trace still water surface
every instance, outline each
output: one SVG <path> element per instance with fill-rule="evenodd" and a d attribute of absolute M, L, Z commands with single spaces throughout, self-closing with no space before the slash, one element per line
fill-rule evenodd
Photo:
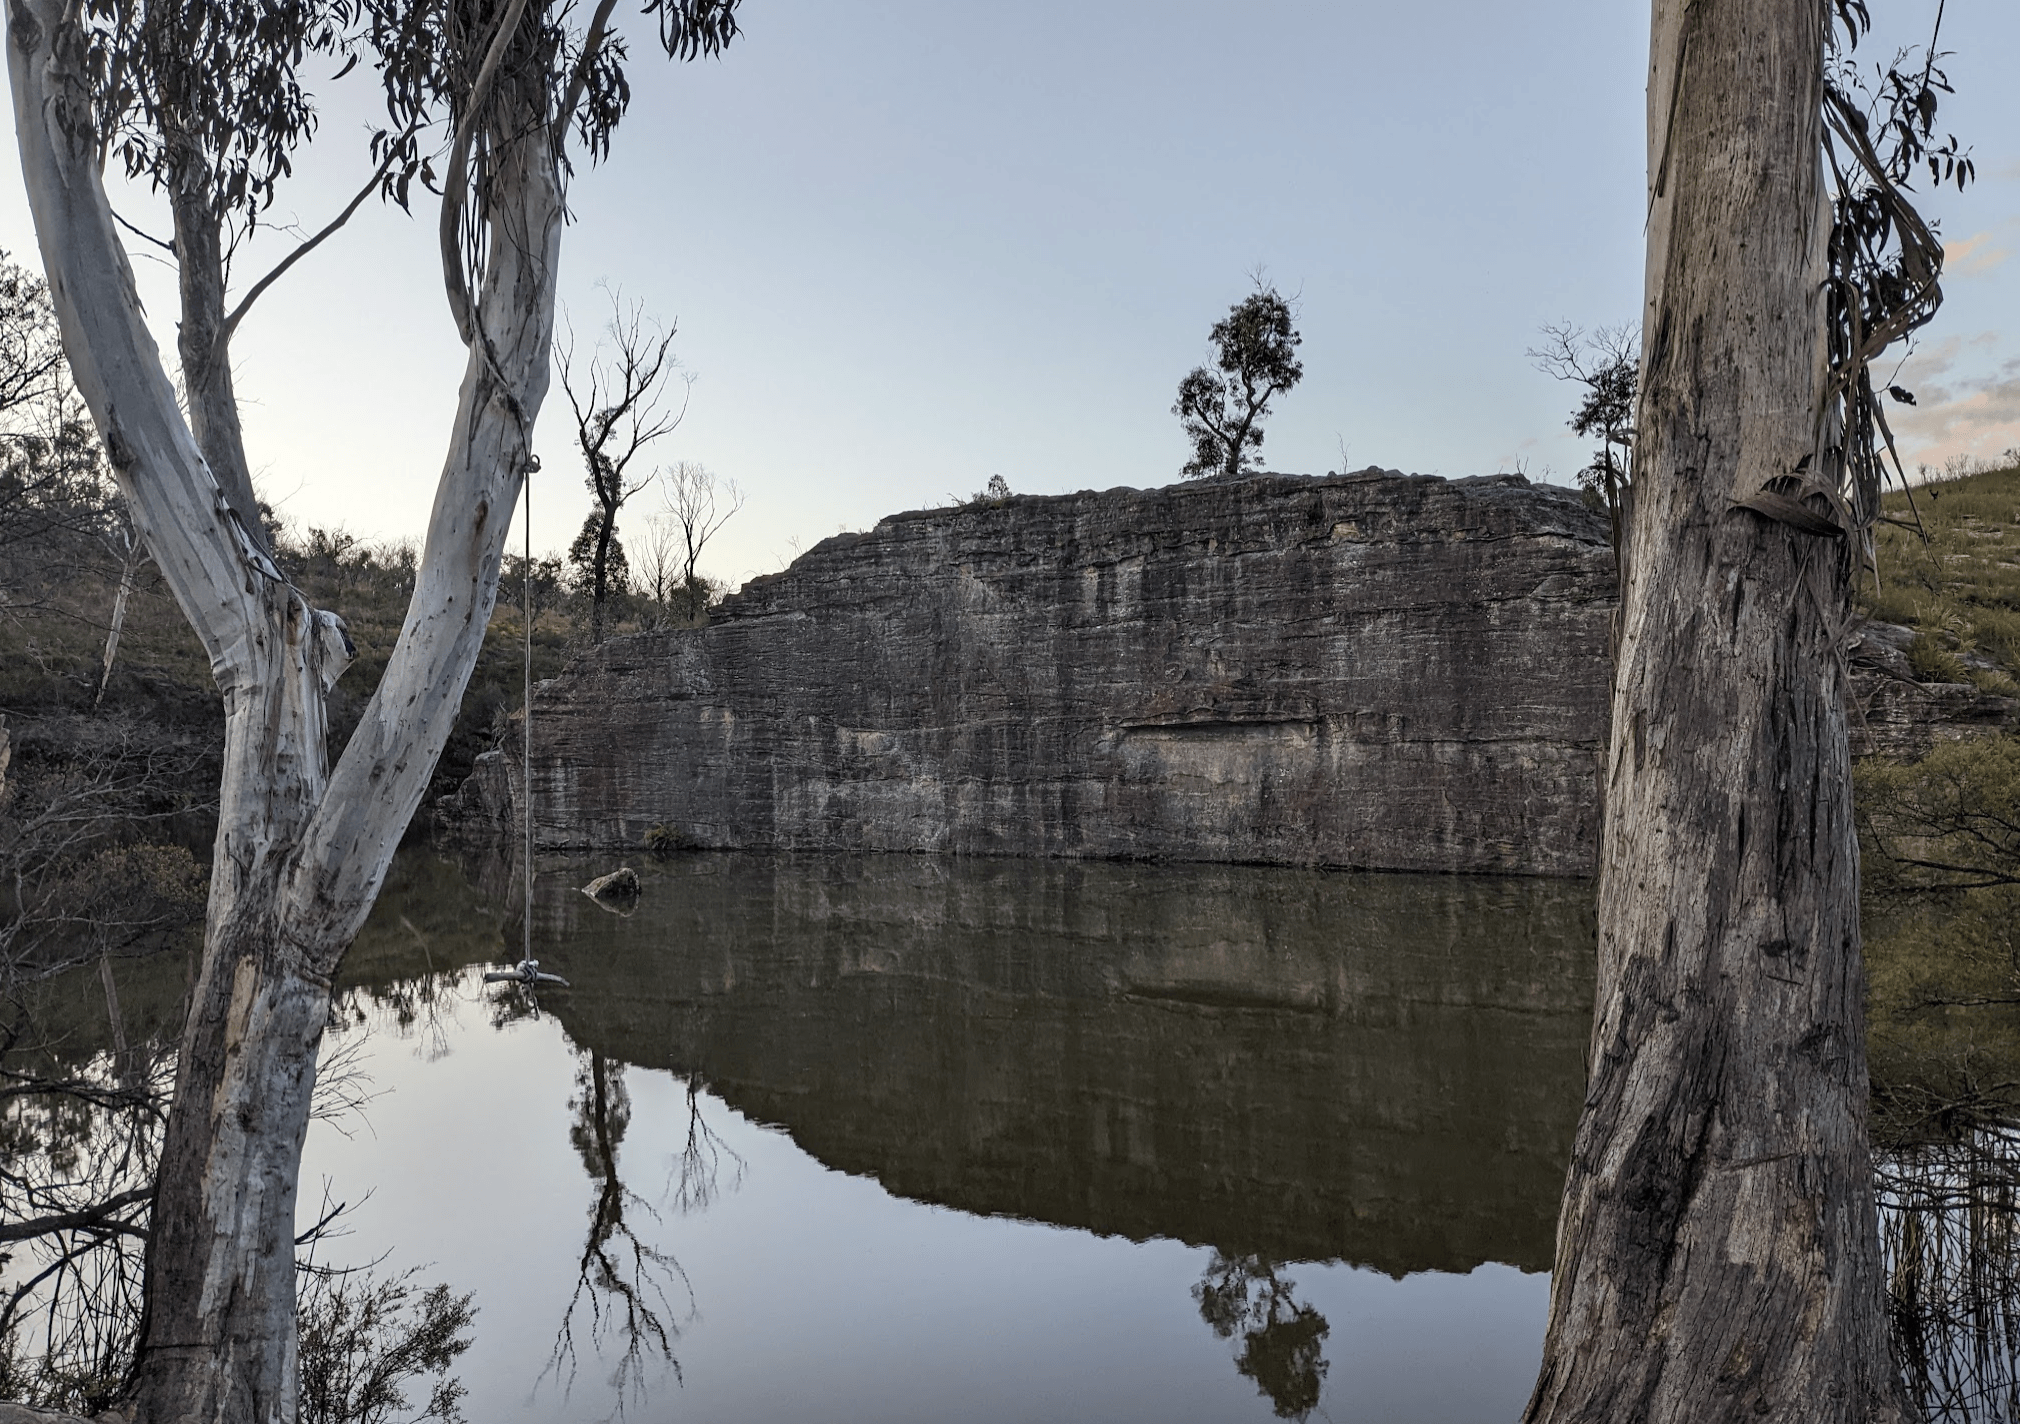
<path fill-rule="evenodd" d="M 471 1420 L 868 1421 L 1508 1420 L 1521 1412 L 1540 1354 L 1558 1190 L 1580 1099 L 1593 982 L 1589 889 L 1561 883 L 1251 869 L 870 857 L 693 856 L 646 868 L 636 910 L 616 915 L 572 889 L 609 865 L 543 865 L 534 954 L 573 985 L 530 1006 L 516 989 L 481 984 L 482 967 L 518 957 L 517 887 L 498 869 L 473 874 L 425 853 L 405 856 L 356 949 L 331 1050 L 367 1073 L 376 1096 L 361 1112 L 313 1126 L 304 1161 L 302 1224 L 319 1214 L 319 1189 L 354 1205 L 326 1260 L 386 1260 L 476 1295 L 475 1345 L 459 1364 Z"/>

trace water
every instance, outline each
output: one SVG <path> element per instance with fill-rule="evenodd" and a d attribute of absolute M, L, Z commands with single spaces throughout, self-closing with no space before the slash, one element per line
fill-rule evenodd
<path fill-rule="evenodd" d="M 516 990 L 481 984 L 481 965 L 517 957 L 516 890 L 499 871 L 475 876 L 425 854 L 406 856 L 352 955 L 332 1050 L 369 1077 L 367 1106 L 313 1126 L 304 1161 L 302 1224 L 320 1215 L 320 1192 L 353 1205 L 322 1259 L 410 1267 L 476 1296 L 475 1346 L 459 1362 L 471 1420 L 629 1419 L 697 1421 L 1506 1420 L 1520 1414 L 1540 1356 L 1558 1191 L 1579 1106 L 1592 986 L 1589 889 L 1564 883 L 1061 862 L 699 855 L 649 867 L 636 911 L 615 915 L 571 889 L 609 865 L 544 865 L 534 953 L 573 984 L 532 1008 Z"/>

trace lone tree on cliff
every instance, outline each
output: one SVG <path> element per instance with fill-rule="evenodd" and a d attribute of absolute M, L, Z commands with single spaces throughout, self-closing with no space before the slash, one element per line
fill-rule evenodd
<path fill-rule="evenodd" d="M 200 972 L 192 987 L 146 1241 L 145 1333 L 133 1371 L 132 1420 L 292 1420 L 297 1406 L 294 1220 L 300 1156 L 335 975 L 430 779 L 485 634 L 511 511 L 531 465 L 531 433 L 547 388 L 572 132 L 588 157 L 603 157 L 629 96 L 625 45 L 609 28 L 615 0 L 585 10 L 561 0 L 220 0 L 202 5 L 14 0 L 7 13 L 7 58 L 26 193 L 72 371 L 139 531 L 206 650 L 225 699 L 225 763 Z M 325 697 L 350 655 L 340 618 L 312 606 L 273 558 L 246 468 L 226 352 L 230 333 L 266 280 L 227 311 L 224 256 L 264 207 L 314 120 L 294 67 L 312 53 L 366 60 L 378 70 L 391 123 L 373 142 L 378 171 L 348 212 L 376 189 L 404 204 L 415 176 L 440 183 L 440 259 L 450 314 L 469 356 L 407 619 L 372 700 L 333 768 L 327 757 Z M 101 173 L 109 152 L 165 190 L 174 224 L 186 417 L 148 328 Z M 647 0 L 664 50 L 681 59 L 720 52 L 737 33 L 736 0 Z M 419 135 L 430 128 L 444 141 L 425 163 Z"/>
<path fill-rule="evenodd" d="M 1913 171 L 1967 178 L 1969 161 L 1931 136 L 1941 75 L 1927 64 L 1888 74 L 1878 101 L 1864 106 L 1830 50 L 1857 42 L 1866 14 L 1859 0 L 1654 0 L 1648 113 L 1648 279 L 1600 860 L 1597 1004 L 1585 1102 L 1567 1175 L 1544 1356 L 1528 1421 L 1899 1421 L 1909 1416 L 1891 1360 L 1867 1135 L 1868 1082 L 1843 651 L 1851 575 L 1878 514 L 1882 425 L 1867 364 L 1935 312 L 1942 249 L 1901 190 Z"/>
<path fill-rule="evenodd" d="M 677 427 L 684 417 L 693 377 L 680 370 L 670 350 L 677 326 L 661 327 L 645 318 L 641 304 L 623 307 L 613 292 L 611 317 L 583 372 L 576 372 L 572 337 L 557 353 L 564 387 L 576 423 L 576 437 L 594 504 L 569 551 L 568 559 L 580 572 L 582 590 L 591 597 L 591 641 L 599 644 L 604 634 L 605 606 L 610 597 L 629 588 L 629 567 L 615 526 L 623 504 L 653 480 L 649 473 L 633 482 L 626 472 L 639 453 Z M 668 385 L 677 376 L 682 388 L 678 409 L 670 407 Z"/>
<path fill-rule="evenodd" d="M 1588 335 L 1569 322 L 1544 327 L 1545 345 L 1526 352 L 1537 370 L 1585 388 L 1567 425 L 1580 437 L 1599 436 L 1601 443 L 1591 463 L 1577 473 L 1580 486 L 1601 501 L 1608 514 L 1614 548 L 1621 548 L 1624 510 L 1631 479 L 1634 409 L 1639 373 L 1639 330 L 1630 324 L 1599 328 Z"/>
<path fill-rule="evenodd" d="M 1213 367 L 1197 366 L 1182 379 L 1172 412 L 1180 418 L 1194 455 L 1181 469 L 1184 476 L 1237 475 L 1250 468 L 1265 436 L 1260 423 L 1270 412 L 1270 401 L 1299 382 L 1304 371 L 1294 352 L 1301 342 L 1289 303 L 1273 287 L 1257 280 L 1257 290 L 1237 305 L 1209 333 L 1217 352 Z"/>

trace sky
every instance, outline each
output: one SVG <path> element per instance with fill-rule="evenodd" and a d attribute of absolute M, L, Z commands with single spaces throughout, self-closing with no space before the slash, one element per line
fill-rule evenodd
<path fill-rule="evenodd" d="M 674 349 L 693 381 L 686 419 L 644 459 L 700 461 L 748 498 L 708 551 L 702 569 L 733 584 L 778 568 L 825 536 L 973 494 L 998 474 L 1019 494 L 1173 482 L 1189 451 L 1170 409 L 1180 377 L 1210 356 L 1207 332 L 1260 274 L 1296 301 L 1305 375 L 1267 424 L 1264 464 L 1302 474 L 1373 465 L 1456 477 L 1510 470 L 1566 483 L 1589 456 L 1563 426 L 1574 395 L 1527 360 L 1544 324 L 1633 322 L 1641 307 L 1647 7 L 1613 0 L 1522 6 L 1466 0 L 1400 5 L 1352 0 L 1024 0 L 744 0 L 741 35 L 719 61 L 667 62 L 632 15 L 634 101 L 606 163 L 577 172 L 559 295 L 585 354 L 617 298 L 677 327 Z M 263 493 L 298 527 L 340 527 L 375 541 L 423 532 L 464 362 L 441 290 L 431 198 L 410 216 L 374 204 L 261 298 L 233 343 L 249 453 Z M 1923 194 L 1951 252 L 1946 305 L 1898 376 L 1920 399 L 1895 420 L 1910 465 L 1996 456 L 2020 437 L 2020 90 L 2007 76 L 2020 45 L 2020 9 L 2006 0 L 1948 0 L 1942 39 L 1956 93 L 1938 122 L 1972 147 L 1980 178 L 1966 193 Z M 320 133 L 234 274 L 247 287 L 305 231 L 321 227 L 365 179 L 376 100 L 365 71 L 319 89 Z M 536 432 L 535 547 L 564 549 L 590 507 L 558 380 Z M 1873 0 L 1882 32 L 1861 51 L 1870 60 L 1928 31 L 1933 0 Z M 136 239 L 134 260 L 163 350 L 173 357 L 173 274 Z M 0 178 L 0 248 L 32 261 L 34 238 L 15 170 Z M 158 201 L 115 184 L 114 207 L 143 230 L 166 231 Z M 633 528 L 659 507 L 647 488 L 623 518 Z"/>

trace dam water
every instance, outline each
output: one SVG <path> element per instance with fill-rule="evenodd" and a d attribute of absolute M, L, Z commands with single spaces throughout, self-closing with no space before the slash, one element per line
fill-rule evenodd
<path fill-rule="evenodd" d="M 472 870 L 408 852 L 353 952 L 325 1052 L 335 1099 L 369 1100 L 312 1125 L 302 1175 L 301 1225 L 349 1204 L 317 1256 L 474 1295 L 474 1344 L 458 1363 L 470 1419 L 796 1420 L 1505 1420 L 1520 1414 L 1539 1359 L 1559 1188 L 1581 1097 L 1592 988 L 1590 887 L 1569 882 L 1029 860 L 698 855 L 639 865 L 644 892 L 619 914 L 573 889 L 610 864 L 543 862 L 533 917 L 534 955 L 571 984 L 534 1002 L 481 972 L 519 957 L 519 886 L 505 867 Z"/>

